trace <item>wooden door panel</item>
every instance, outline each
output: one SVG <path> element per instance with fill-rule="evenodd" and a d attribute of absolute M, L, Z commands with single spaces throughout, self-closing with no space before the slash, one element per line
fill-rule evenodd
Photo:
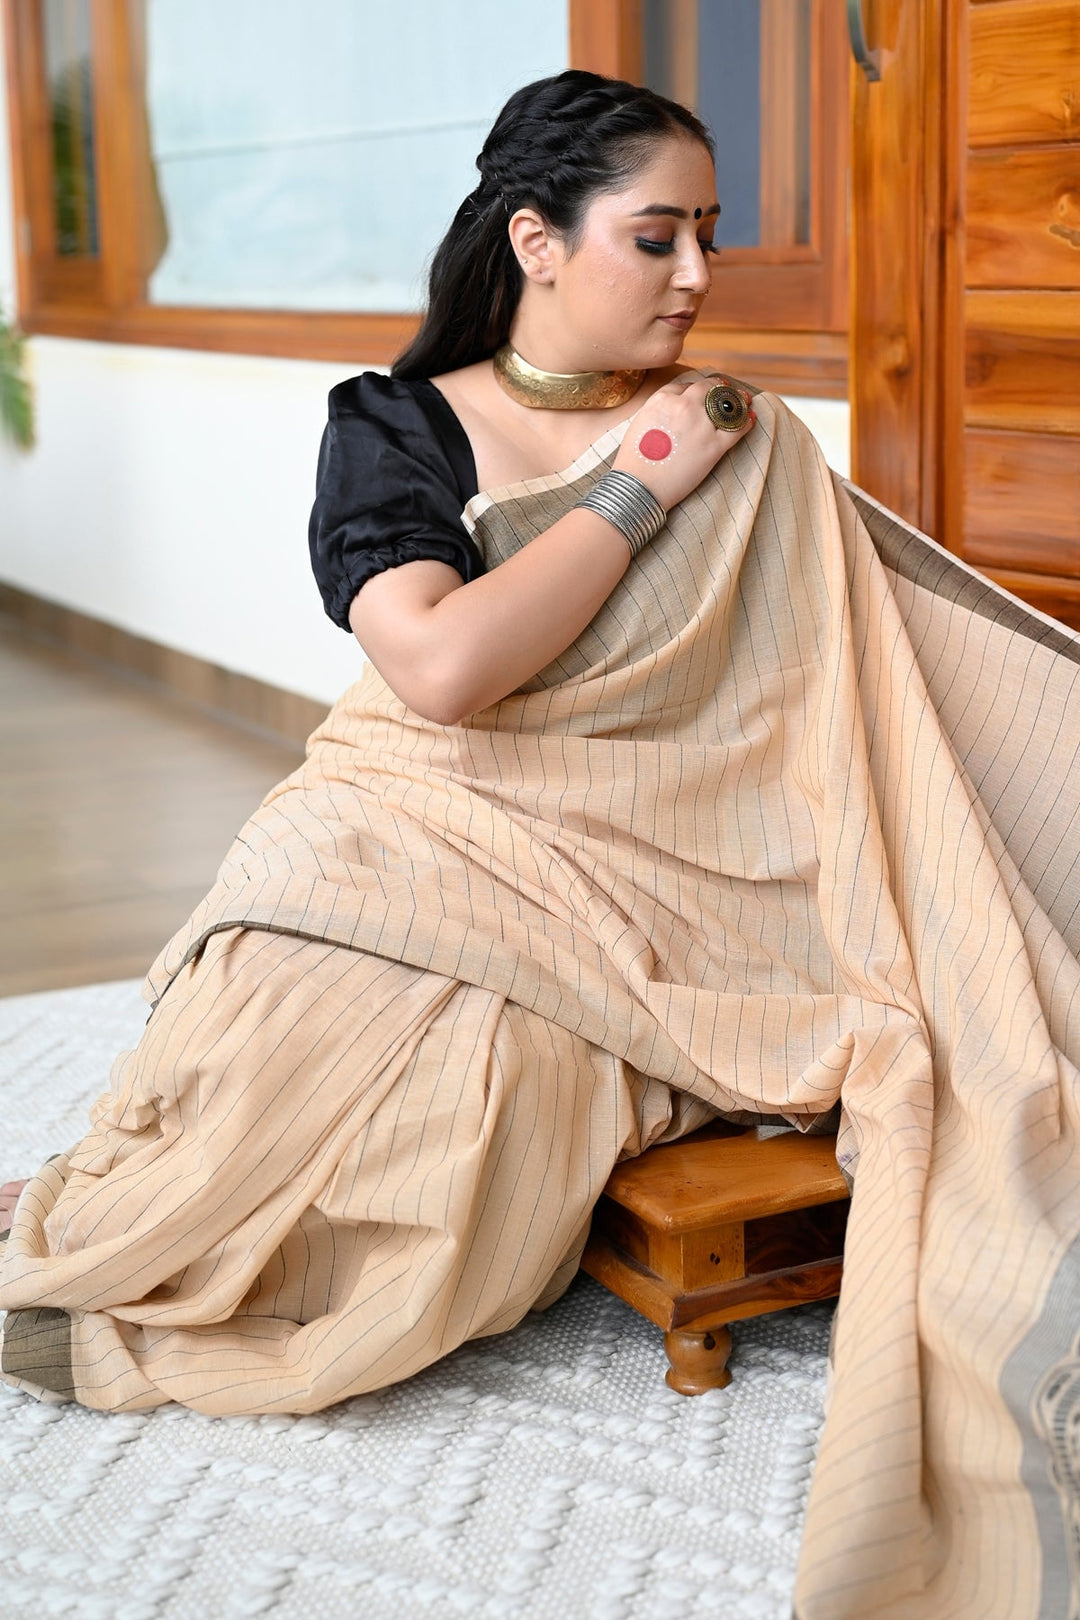
<path fill-rule="evenodd" d="M 1080 292 L 976 292 L 967 293 L 964 305 L 965 345 L 965 421 L 966 425 L 1036 432 L 1080 435 Z"/>
<path fill-rule="evenodd" d="M 952 104 L 942 83 L 942 38 L 953 14 L 942 0 L 876 0 L 869 22 L 871 46 L 882 50 L 882 79 L 872 82 L 856 72 L 853 105 L 851 207 L 853 236 L 850 382 L 853 478 L 893 510 L 925 530 L 941 535 L 946 525 L 936 446 L 941 430 L 937 369 L 942 365 L 940 346 L 955 344 L 955 368 L 962 371 L 961 334 L 937 325 L 940 296 L 938 282 L 958 220 L 958 208 L 941 181 L 941 154 Z"/>
<path fill-rule="evenodd" d="M 1029 572 L 1080 576 L 1080 439 L 1069 436 L 970 429 L 964 433 L 964 462 L 966 493 L 966 518 L 963 554 L 973 565 Z"/>
<path fill-rule="evenodd" d="M 1000 0 L 995 4 L 973 6 L 970 15 L 970 57 L 968 138 L 971 146 L 1080 141 L 1080 9 L 1074 0 Z"/>
<path fill-rule="evenodd" d="M 1080 629 L 1080 0 L 875 0 L 867 9 L 870 44 L 881 49 L 881 80 L 857 85 L 854 103 L 852 218 L 853 249 L 852 392 L 853 461 L 858 482 L 991 576 L 1044 611 Z"/>
<path fill-rule="evenodd" d="M 1080 146 L 1056 146 L 1023 151 L 971 151 L 967 167 L 966 285 L 973 287 L 1075 289 L 1080 283 Z"/>

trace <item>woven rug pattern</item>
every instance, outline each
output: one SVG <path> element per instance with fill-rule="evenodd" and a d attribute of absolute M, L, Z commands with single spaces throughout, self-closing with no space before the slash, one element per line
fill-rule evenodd
<path fill-rule="evenodd" d="M 580 1276 L 563 1300 L 506 1335 L 470 1344 L 407 1383 L 345 1403 L 317 1416 L 212 1419 L 172 1406 L 144 1415 L 113 1415 L 40 1404 L 0 1384 L 0 1616 L 69 1615 L 94 1620 L 225 1620 L 245 1616 L 442 1620 L 455 1615 L 550 1620 L 637 1620 L 723 1612 L 726 1620 L 788 1620 L 804 1504 L 821 1424 L 830 1307 L 803 1307 L 736 1326 L 731 1388 L 688 1399 L 666 1389 L 661 1333 L 594 1283 Z M 114 1052 L 136 1040 L 146 1012 L 134 981 L 0 1000 L 0 1180 L 22 1173 L 80 1136 L 88 1103 L 103 1088 Z"/>

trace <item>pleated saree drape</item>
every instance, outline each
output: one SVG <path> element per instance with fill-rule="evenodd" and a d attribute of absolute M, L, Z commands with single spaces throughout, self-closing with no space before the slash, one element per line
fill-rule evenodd
<path fill-rule="evenodd" d="M 155 1011 L 139 1051 L 122 1059 L 85 1141 L 44 1167 L 23 1198 L 0 1272 L 4 1371 L 110 1409 L 180 1400 L 210 1412 L 308 1410 L 405 1376 L 468 1337 L 502 1330 L 567 1284 L 593 1204 L 616 1157 L 723 1113 L 784 1115 L 806 1126 L 841 1104 L 838 1155 L 855 1182 L 830 1407 L 809 1507 L 797 1600 L 802 1619 L 1077 1615 L 1080 1187 L 1076 1151 L 1080 1010 L 1077 752 L 1080 748 L 1080 639 L 1019 606 L 828 473 L 812 440 L 777 400 L 757 398 L 758 427 L 677 510 L 573 647 L 521 691 L 455 727 L 441 728 L 407 712 L 370 668 L 312 737 L 306 764 L 271 793 L 234 843 L 212 892 L 151 970 Z M 550 525 L 611 462 L 621 425 L 563 474 L 476 496 L 468 513 L 489 567 Z"/>

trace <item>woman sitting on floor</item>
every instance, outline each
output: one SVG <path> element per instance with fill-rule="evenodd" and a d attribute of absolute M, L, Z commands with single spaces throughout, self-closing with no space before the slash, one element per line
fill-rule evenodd
<path fill-rule="evenodd" d="M 500 1332 L 560 1295 L 575 1271 L 594 1204 L 615 1161 L 715 1117 L 784 1116 L 807 1128 L 841 1104 L 838 1156 L 855 1181 L 830 1414 L 811 1501 L 799 1590 L 802 1616 L 1026 1616 L 1070 1569 L 1053 1435 L 1069 1354 L 1080 1195 L 1073 1166 L 1080 1038 L 1075 792 L 1061 791 L 1080 650 L 830 476 L 811 438 L 777 400 L 678 365 L 709 285 L 717 204 L 709 138 L 692 113 L 641 88 L 573 71 L 523 88 L 504 107 L 478 159 L 481 177 L 435 255 L 426 322 L 388 379 L 368 372 L 333 389 L 310 539 L 328 614 L 356 635 L 371 662 L 311 739 L 306 763 L 270 794 L 229 851 L 213 891 L 150 971 L 153 1013 L 137 1050 L 121 1057 L 84 1140 L 7 1194 L 15 1213 L 0 1273 L 5 1378 L 114 1411 L 178 1401 L 209 1413 L 307 1412 L 408 1376 L 469 1338 Z"/>

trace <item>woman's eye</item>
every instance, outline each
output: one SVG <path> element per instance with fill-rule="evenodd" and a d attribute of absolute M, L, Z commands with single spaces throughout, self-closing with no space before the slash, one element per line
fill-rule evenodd
<path fill-rule="evenodd" d="M 646 252 L 654 254 L 671 254 L 675 249 L 674 239 L 662 241 L 645 238 L 636 238 L 637 244 L 639 248 Z M 704 254 L 717 254 L 721 251 L 712 240 L 698 239 L 698 246 Z"/>

